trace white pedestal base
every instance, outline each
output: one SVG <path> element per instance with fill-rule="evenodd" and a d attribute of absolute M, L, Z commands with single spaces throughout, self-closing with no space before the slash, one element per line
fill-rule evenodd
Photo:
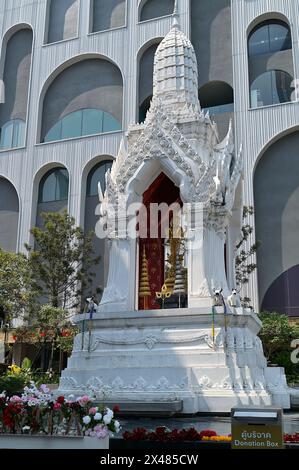
<path fill-rule="evenodd" d="M 290 408 L 290 396 L 283 369 L 277 368 L 267 368 L 260 339 L 256 337 L 261 325 L 255 314 L 238 309 L 225 317 L 220 308 L 215 318 L 215 338 L 212 337 L 212 315 L 205 313 L 200 309 L 182 309 L 130 312 L 109 314 L 101 313 L 95 314 L 91 327 L 91 335 L 86 331 L 83 337 L 81 332 L 75 339 L 73 353 L 63 374 L 60 382 L 59 393 L 79 395 L 91 389 L 95 391 L 98 399 L 104 401 L 161 402 L 183 400 L 183 413 L 212 412 L 228 412 L 234 406 L 247 405 L 273 405 Z M 82 316 L 78 316 L 77 321 L 81 324 Z"/>

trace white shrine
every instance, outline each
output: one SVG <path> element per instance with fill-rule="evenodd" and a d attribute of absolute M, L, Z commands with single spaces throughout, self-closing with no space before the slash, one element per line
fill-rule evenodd
<path fill-rule="evenodd" d="M 83 323 L 85 315 L 78 315 L 75 320 L 82 331 L 75 338 L 73 352 L 61 379 L 59 393 L 78 395 L 93 389 L 99 398 L 118 403 L 181 403 L 181 413 L 209 412 L 226 412 L 236 405 L 275 405 L 290 408 L 290 397 L 283 368 L 268 368 L 258 333 L 262 325 L 254 312 L 240 307 L 229 307 L 227 299 L 230 294 L 225 270 L 224 249 L 227 228 L 230 224 L 236 189 L 242 175 L 242 152 L 235 153 L 232 125 L 224 142 L 219 143 L 216 126 L 201 109 L 198 97 L 197 62 L 192 44 L 182 32 L 175 13 L 173 27 L 157 49 L 154 67 L 154 91 L 152 103 L 144 124 L 131 127 L 107 178 L 107 187 L 102 203 L 102 217 L 107 222 L 109 245 L 109 275 L 102 299 L 91 319 Z M 176 271 L 180 259 L 184 258 L 186 276 L 186 308 L 171 307 L 140 309 L 140 271 L 148 269 L 147 256 L 151 256 L 150 264 L 156 261 L 152 253 L 141 252 L 140 240 L 130 234 L 135 214 L 130 213 L 129 206 L 143 202 L 145 192 L 163 175 L 159 194 L 163 194 L 163 185 L 170 181 L 178 192 L 182 206 L 189 206 L 189 216 L 185 221 L 185 256 L 176 256 Z M 225 305 L 215 306 L 215 289 L 222 289 Z M 125 215 L 118 217 L 118 227 L 112 226 L 111 222 L 114 211 Z M 182 270 L 178 282 L 180 290 L 184 286 Z M 196 220 L 202 220 L 200 228 Z"/>

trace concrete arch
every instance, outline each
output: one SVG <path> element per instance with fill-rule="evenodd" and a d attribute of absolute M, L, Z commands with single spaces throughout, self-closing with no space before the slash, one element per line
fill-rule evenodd
<path fill-rule="evenodd" d="M 80 0 L 48 0 L 47 7 L 45 35 L 45 43 L 48 44 L 54 43 L 65 40 L 74 38 L 78 36 L 79 22 Z"/>
<path fill-rule="evenodd" d="M 9 142 L 4 141 L 4 134 L 2 137 L 2 148 L 7 149 L 12 148 L 16 148 L 25 146 L 26 127 L 28 114 L 30 88 L 32 68 L 32 59 L 34 35 L 32 26 L 28 23 L 18 23 L 6 31 L 2 40 L 0 67 L 0 100 L 1 104 L 0 111 L 0 126 L 1 128 L 7 124 L 17 121 L 23 123 L 21 135 L 17 133 L 16 138 Z"/>
<path fill-rule="evenodd" d="M 32 192 L 32 198 L 31 221 L 31 226 L 35 226 L 39 220 L 40 212 L 47 211 L 46 208 L 39 207 L 38 199 L 39 191 L 40 184 L 44 176 L 50 171 L 56 168 L 61 168 L 67 170 L 68 174 L 69 181 L 68 194 L 71 186 L 71 176 L 69 168 L 64 164 L 60 162 L 51 162 L 44 165 L 37 170 L 35 174 L 33 179 Z M 65 209 L 63 208 L 69 209 L 69 193 L 68 198 L 67 204 L 62 204 L 60 208 L 53 207 L 53 211 L 58 210 Z M 50 207 L 48 207 L 48 211 L 52 211 Z"/>
<path fill-rule="evenodd" d="M 45 100 L 51 87 L 59 77 L 71 70 L 72 67 L 75 67 L 85 62 L 97 61 L 109 64 L 111 69 L 115 71 L 119 76 L 118 84 L 122 91 L 118 93 L 118 101 L 119 119 L 123 128 L 123 118 L 124 114 L 123 110 L 124 104 L 124 76 L 122 71 L 118 65 L 114 61 L 107 57 L 100 54 L 91 53 L 75 56 L 59 65 L 50 75 L 45 82 L 41 90 L 39 98 L 38 123 L 37 138 L 38 143 L 42 141 L 44 136 L 45 130 L 43 127 L 43 113 L 45 104 Z M 87 101 L 85 100 L 83 95 L 80 107 L 76 109 L 82 109 L 82 107 L 87 107 Z M 87 81 L 82 85 L 88 87 L 89 81 L 87 76 Z M 91 101 L 94 107 L 95 101 L 90 97 L 89 101 Z M 94 80 L 98 76 L 93 74 L 91 78 Z M 82 90 L 78 90 L 82 95 Z M 78 82 L 80 81 L 77 75 Z M 114 95 L 114 102 L 116 98 Z"/>
<path fill-rule="evenodd" d="M 157 18 L 165 16 L 172 15 L 174 11 L 174 7 L 175 3 L 174 0 L 162 0 L 164 1 L 156 0 L 140 0 L 138 7 L 138 16 L 139 22 L 146 21 Z"/>
<path fill-rule="evenodd" d="M 13 183 L 6 177 L 0 174 L 0 246 L 4 251 L 15 252 L 18 250 L 19 227 L 20 223 L 20 201 L 18 193 Z"/>
<path fill-rule="evenodd" d="M 126 25 L 127 7 L 127 0 L 90 0 L 90 32 L 98 32 L 123 27 Z"/>
<path fill-rule="evenodd" d="M 227 134 L 230 122 L 233 117 L 234 109 L 234 91 L 231 85 L 226 82 L 218 80 L 214 80 L 203 85 L 199 90 L 199 97 L 202 108 L 209 112 L 212 118 L 216 123 L 218 128 L 218 134 L 221 141 Z"/>
<path fill-rule="evenodd" d="M 81 179 L 80 177 L 81 185 L 80 189 L 81 199 L 81 211 L 80 209 L 81 218 L 80 222 L 83 226 L 84 223 L 85 213 L 85 204 L 87 184 L 87 179 L 89 174 L 93 169 L 96 165 L 104 161 L 109 160 L 114 161 L 116 157 L 111 155 L 98 155 L 89 160 L 83 167 L 81 173 Z"/>
<path fill-rule="evenodd" d="M 251 108 L 262 107 L 291 101 L 292 89 L 291 84 L 294 78 L 294 64 L 293 35 L 290 23 L 286 17 L 279 13 L 267 13 L 256 18 L 247 28 L 247 45 L 248 67 L 250 97 L 250 104 Z M 276 47 L 271 39 L 271 33 L 278 25 L 287 31 L 286 35 L 282 44 L 276 41 Z M 260 39 L 257 43 L 252 39 L 257 31 L 265 35 L 264 41 Z"/>
<path fill-rule="evenodd" d="M 137 94 L 138 98 L 137 105 L 137 113 L 139 122 L 143 121 L 151 99 L 153 92 L 153 82 L 154 60 L 155 53 L 160 43 L 164 38 L 156 37 L 150 40 L 146 43 L 140 48 L 137 54 L 137 71 L 138 75 L 137 86 Z M 143 110 L 143 106 L 146 102 L 146 105 Z"/>
<path fill-rule="evenodd" d="M 272 139 L 266 146 L 254 168 L 253 179 L 255 210 L 256 239 L 260 241 L 261 245 L 257 253 L 259 298 L 262 307 L 293 315 L 299 316 L 299 305 L 297 297 L 298 272 L 299 258 L 297 241 L 299 236 L 299 185 L 298 181 L 299 165 L 298 147 L 299 143 L 299 126 Z"/>
<path fill-rule="evenodd" d="M 222 80 L 233 86 L 232 42 L 231 0 L 219 0 L 212 2 L 209 0 L 191 0 L 191 13 L 190 17 L 191 25 L 191 41 L 194 47 L 195 52 L 198 64 L 199 86 L 214 80 Z"/>
<path fill-rule="evenodd" d="M 112 165 L 114 158 L 109 155 L 101 155 L 93 159 L 86 164 L 83 170 L 82 184 L 81 187 L 83 205 L 82 206 L 81 212 L 83 216 L 81 224 L 84 228 L 85 232 L 95 231 L 96 225 L 99 219 L 99 199 L 97 195 L 87 195 L 87 181 L 89 176 L 100 164 L 109 161 Z M 104 290 L 103 289 L 105 285 L 108 272 L 108 257 L 106 251 L 106 240 L 97 238 L 94 234 L 93 241 L 93 248 L 96 256 L 100 258 L 99 266 L 96 267 L 95 271 L 96 275 L 91 286 L 91 291 L 85 293 L 87 296 L 96 294 L 98 289 Z M 100 297 L 98 294 L 98 300 Z"/>
<path fill-rule="evenodd" d="M 292 27 L 289 18 L 282 13 L 277 11 L 271 11 L 273 12 L 268 12 L 258 16 L 253 19 L 247 26 L 246 30 L 246 34 L 247 38 L 248 38 L 250 34 L 256 26 L 257 26 L 265 21 L 272 20 L 280 20 L 284 22 L 288 25 L 291 30 Z"/>
<path fill-rule="evenodd" d="M 299 131 L 299 122 L 297 125 L 290 127 L 286 128 L 277 134 L 273 136 L 272 137 L 260 150 L 257 157 L 252 170 L 252 176 L 254 179 L 254 175 L 258 164 L 267 150 L 274 144 L 280 140 L 284 137 L 297 131 Z"/>

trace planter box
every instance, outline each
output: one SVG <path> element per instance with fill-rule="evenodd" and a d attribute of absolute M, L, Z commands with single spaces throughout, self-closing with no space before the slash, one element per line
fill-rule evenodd
<path fill-rule="evenodd" d="M 45 436 L 23 435 L 14 435 L 4 434 L 0 436 L 0 449 L 50 449 L 83 450 L 91 449 L 98 450 L 109 449 L 109 437 L 101 439 L 90 437 L 79 437 L 73 436 L 69 437 L 59 436 Z"/>

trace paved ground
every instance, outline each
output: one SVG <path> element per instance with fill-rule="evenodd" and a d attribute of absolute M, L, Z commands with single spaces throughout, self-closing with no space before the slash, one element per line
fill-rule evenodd
<path fill-rule="evenodd" d="M 230 434 L 230 417 L 211 417 L 197 416 L 199 417 L 181 418 L 125 418 L 121 418 L 122 430 L 125 431 L 130 431 L 137 427 L 142 427 L 152 431 L 154 429 L 158 426 L 165 426 L 171 429 L 177 428 L 180 429 L 193 427 L 200 431 L 206 429 L 214 429 L 218 434 L 225 435 Z M 284 432 L 292 434 L 299 431 L 299 412 L 289 412 L 284 414 Z"/>

